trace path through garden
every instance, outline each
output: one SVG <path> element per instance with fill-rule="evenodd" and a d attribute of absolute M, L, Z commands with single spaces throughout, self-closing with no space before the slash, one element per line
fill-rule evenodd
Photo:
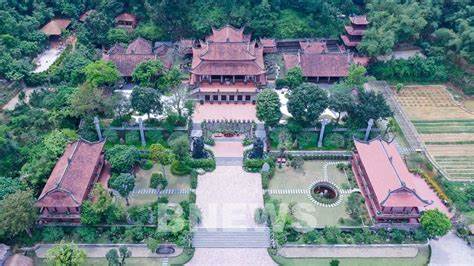
<path fill-rule="evenodd" d="M 220 140 L 212 148 L 218 164 L 215 171 L 199 177 L 196 193 L 197 198 L 196 202 L 202 213 L 202 223 L 195 233 L 193 239 L 193 246 L 196 247 L 194 257 L 188 265 L 276 265 L 268 254 L 266 249 L 269 245 L 269 232 L 267 228 L 257 225 L 254 221 L 254 212 L 256 208 L 263 207 L 263 199 L 261 179 L 258 174 L 244 172 L 242 165 L 243 147 L 241 142 Z M 237 166 L 234 162 L 230 165 L 225 162 L 233 158 L 240 162 Z M 218 158 L 227 158 L 227 160 L 222 160 Z"/>

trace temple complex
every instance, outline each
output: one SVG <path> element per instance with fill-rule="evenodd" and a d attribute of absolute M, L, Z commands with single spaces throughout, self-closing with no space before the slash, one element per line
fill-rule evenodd
<path fill-rule="evenodd" d="M 375 138 L 368 142 L 355 140 L 355 149 L 352 163 L 352 167 L 359 187 L 365 198 L 365 202 L 370 215 L 378 222 L 400 222 L 417 223 L 422 211 L 436 208 L 443 212 L 450 217 L 452 216 L 448 209 L 434 192 L 428 185 L 423 178 L 410 172 L 406 166 L 404 161 L 398 152 L 394 143 L 385 141 L 380 138 Z"/>
<path fill-rule="evenodd" d="M 103 150 L 105 140 L 94 143 L 81 139 L 73 143 L 69 144 L 66 148 L 64 153 L 57 162 L 41 194 L 35 205 L 40 208 L 40 222 L 44 223 L 51 222 L 57 222 L 80 223 L 80 211 L 83 201 L 87 199 L 95 183 L 100 182 L 106 185 L 110 174 L 110 167 L 105 160 Z"/>

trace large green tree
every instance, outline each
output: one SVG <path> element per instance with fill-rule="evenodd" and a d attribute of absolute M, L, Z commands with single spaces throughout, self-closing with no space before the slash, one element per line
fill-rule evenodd
<path fill-rule="evenodd" d="M 338 113 L 338 117 L 336 123 L 337 125 L 339 122 L 341 117 L 341 113 L 345 112 L 349 112 L 354 106 L 354 100 L 351 94 L 345 93 L 347 92 L 336 92 L 332 93 L 329 97 L 329 108 L 334 111 Z"/>
<path fill-rule="evenodd" d="M 125 198 L 127 206 L 129 205 L 129 196 L 130 194 L 133 190 L 135 186 L 135 180 L 134 176 L 129 173 L 122 173 L 117 176 L 112 177 L 109 181 L 109 184 L 111 188 L 119 192 L 120 195 Z"/>
<path fill-rule="evenodd" d="M 84 69 L 86 80 L 90 85 L 98 87 L 109 87 L 115 85 L 120 78 L 120 73 L 114 63 L 110 62 L 107 62 L 103 60 L 98 60 L 87 65 Z"/>
<path fill-rule="evenodd" d="M 151 113 L 158 114 L 162 112 L 161 94 L 156 90 L 152 88 L 143 87 L 135 86 L 133 89 L 131 96 L 131 104 L 132 108 L 141 114 L 146 114 L 149 118 Z"/>
<path fill-rule="evenodd" d="M 116 145 L 106 151 L 106 157 L 107 161 L 111 164 L 112 170 L 117 173 L 126 173 L 131 171 L 133 167 L 138 163 L 140 156 L 139 152 L 137 148 L 133 146 L 121 145 Z"/>
<path fill-rule="evenodd" d="M 143 87 L 148 87 L 158 89 L 163 75 L 164 69 L 163 63 L 159 60 L 150 60 L 139 63 L 132 73 L 132 78 L 134 82 Z"/>
<path fill-rule="evenodd" d="M 357 103 L 352 109 L 349 113 L 350 117 L 356 121 L 359 125 L 363 126 L 371 119 L 377 120 L 382 118 L 383 119 L 392 116 L 393 114 L 390 108 L 387 104 L 382 94 L 371 91 L 365 92 L 367 91 L 360 90 L 358 94 L 358 98 Z"/>
<path fill-rule="evenodd" d="M 84 264 L 86 260 L 86 255 L 85 250 L 79 249 L 77 245 L 73 243 L 68 243 L 62 242 L 47 251 L 46 258 L 47 262 L 51 265 L 58 266 L 79 266 Z"/>
<path fill-rule="evenodd" d="M 264 121 L 267 125 L 272 126 L 276 125 L 280 120 L 282 115 L 280 110 L 280 106 L 281 106 L 278 94 L 274 90 L 270 89 L 266 89 L 258 94 L 256 102 L 256 108 L 257 118 L 262 121 Z"/>
<path fill-rule="evenodd" d="M 37 210 L 35 206 L 35 199 L 31 190 L 25 191 L 18 191 L 5 197 L 4 199 L 0 201 L 0 235 L 5 234 L 12 238 L 22 232 L 27 232 L 31 237 L 31 229 L 36 221 L 37 217 Z"/>
<path fill-rule="evenodd" d="M 294 119 L 301 123 L 308 125 L 314 125 L 319 122 L 319 117 L 322 113 L 328 106 L 328 97 L 327 92 L 316 85 L 311 83 L 303 83 L 303 84 L 292 90 L 289 95 L 288 104 L 288 110 L 292 115 Z"/>
<path fill-rule="evenodd" d="M 447 216 L 443 213 L 437 209 L 431 209 L 433 210 L 428 210 L 424 212 L 421 216 L 420 221 L 422 227 L 428 234 L 431 237 L 443 236 L 450 230 L 452 226 L 451 222 Z"/>

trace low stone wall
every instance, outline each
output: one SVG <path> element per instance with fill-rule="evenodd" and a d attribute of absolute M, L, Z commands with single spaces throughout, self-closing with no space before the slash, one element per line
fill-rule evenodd
<path fill-rule="evenodd" d="M 131 258 L 148 258 L 153 257 L 157 258 L 166 257 L 176 257 L 180 255 L 183 251 L 183 249 L 172 244 L 168 244 L 176 249 L 173 254 L 162 255 L 151 252 L 148 248 L 146 244 L 77 244 L 78 247 L 86 252 L 86 256 L 90 258 L 103 258 L 107 253 L 110 249 L 116 248 L 117 249 L 125 245 L 132 253 Z M 51 248 L 55 246 L 55 244 L 38 244 L 33 247 L 29 248 L 22 248 L 22 250 L 27 251 L 35 251 L 38 258 L 45 258 L 47 251 Z"/>
<path fill-rule="evenodd" d="M 428 243 L 423 244 L 408 244 L 394 245 L 390 244 L 384 245 L 297 245 L 287 244 L 278 250 L 278 254 L 284 257 L 291 258 L 307 258 L 311 257 L 316 258 L 330 258 L 334 257 L 345 258 L 411 258 L 417 256 L 419 248 L 426 247 Z"/>

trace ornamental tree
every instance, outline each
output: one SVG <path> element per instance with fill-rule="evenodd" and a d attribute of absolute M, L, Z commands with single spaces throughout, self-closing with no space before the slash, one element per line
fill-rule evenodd
<path fill-rule="evenodd" d="M 427 232 L 430 237 L 443 236 L 452 228 L 452 224 L 448 217 L 443 213 L 437 209 L 431 209 L 433 210 L 428 210 L 424 212 L 421 216 L 420 221 L 422 228 Z"/>
<path fill-rule="evenodd" d="M 106 151 L 106 159 L 111 164 L 113 172 L 122 173 L 130 172 L 135 164 L 139 161 L 140 157 L 139 152 L 137 148 L 133 146 L 121 145 L 116 145 Z"/>
<path fill-rule="evenodd" d="M 161 61 L 157 60 L 149 60 L 140 63 L 137 65 L 132 74 L 133 81 L 141 86 L 146 87 L 157 89 L 159 88 L 159 83 L 162 76 L 164 67 Z"/>
<path fill-rule="evenodd" d="M 174 156 L 173 152 L 169 149 L 166 148 L 162 145 L 158 143 L 156 144 L 152 144 L 149 149 L 150 155 L 149 154 L 151 160 L 158 162 L 161 166 L 164 177 L 166 177 L 166 170 L 165 165 L 169 165 L 173 162 Z"/>
<path fill-rule="evenodd" d="M 36 221 L 37 217 L 37 213 L 35 205 L 35 199 L 32 191 L 29 190 L 25 191 L 18 191 L 5 197 L 4 199 L 0 201 L 0 232 L 3 232 L 12 237 L 15 236 L 24 231 L 31 236 L 31 229 Z"/>
<path fill-rule="evenodd" d="M 86 81 L 93 86 L 98 87 L 109 86 L 113 86 L 120 78 L 120 74 L 115 64 L 111 62 L 107 62 L 103 60 L 99 60 L 89 64 L 84 68 L 84 72 L 86 77 Z"/>
<path fill-rule="evenodd" d="M 129 195 L 133 190 L 135 186 L 135 180 L 134 176 L 128 173 L 121 173 L 120 175 L 116 176 L 109 180 L 109 184 L 112 189 L 114 189 L 119 192 L 120 195 L 125 198 L 127 206 L 129 206 Z"/>
<path fill-rule="evenodd" d="M 294 67 L 290 69 L 289 69 L 285 77 L 286 83 L 287 86 L 291 89 L 292 89 L 296 88 L 302 84 L 303 84 L 304 80 L 302 69 L 299 67 Z"/>
<path fill-rule="evenodd" d="M 371 119 L 377 120 L 386 118 L 392 116 L 393 114 L 390 108 L 387 104 L 385 99 L 382 94 L 371 91 L 359 91 L 357 104 L 349 112 L 350 116 L 360 124 L 364 124 Z"/>
<path fill-rule="evenodd" d="M 256 102 L 256 113 L 259 120 L 263 121 L 269 126 L 274 126 L 278 123 L 282 116 L 280 109 L 281 104 L 278 95 L 274 90 L 270 89 L 266 89 L 258 94 Z"/>
<path fill-rule="evenodd" d="M 328 99 L 327 92 L 316 85 L 311 83 L 304 83 L 296 88 L 292 90 L 289 96 L 288 105 L 288 110 L 292 115 L 295 120 L 301 123 L 306 124 L 315 125 L 318 121 L 319 117 L 322 113 L 328 106 Z"/>
<path fill-rule="evenodd" d="M 9 195 L 14 193 L 24 188 L 24 186 L 21 182 L 20 179 L 16 178 L 15 179 L 6 177 L 0 177 L 0 201 L 2 200 Z"/>
<path fill-rule="evenodd" d="M 161 113 L 163 108 L 162 106 L 160 93 L 156 90 L 152 88 L 140 87 L 137 86 L 133 88 L 131 96 L 131 104 L 132 108 L 141 114 L 147 114 L 149 119 L 151 113 Z"/>
<path fill-rule="evenodd" d="M 47 262 L 51 265 L 60 266 L 60 265 L 75 266 L 83 265 L 86 259 L 86 255 L 85 250 L 79 249 L 77 245 L 73 243 L 68 243 L 62 242 L 47 251 L 46 258 Z"/>
<path fill-rule="evenodd" d="M 330 95 L 329 98 L 329 108 L 338 113 L 336 124 L 339 124 L 342 112 L 348 112 L 352 109 L 354 105 L 354 101 L 350 94 L 340 91 L 342 92 L 336 92 Z"/>
<path fill-rule="evenodd" d="M 187 137 L 188 136 L 181 136 L 171 141 L 170 145 L 173 152 L 176 157 L 179 161 L 184 161 L 189 155 L 189 146 L 190 148 L 189 141 Z"/>

